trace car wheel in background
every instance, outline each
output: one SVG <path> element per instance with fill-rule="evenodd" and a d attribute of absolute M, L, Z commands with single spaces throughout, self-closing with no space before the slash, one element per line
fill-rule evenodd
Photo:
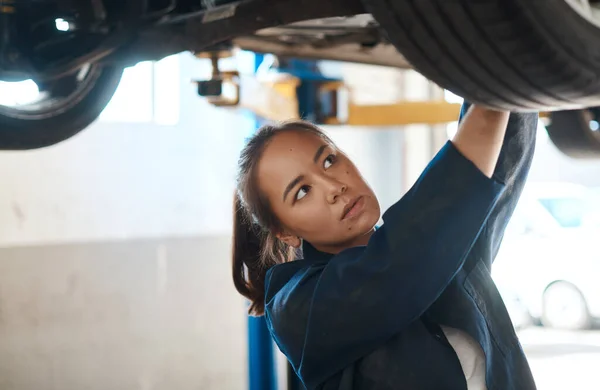
<path fill-rule="evenodd" d="M 574 158 L 600 158 L 600 106 L 587 109 L 551 112 L 550 117 L 550 123 L 546 126 L 550 138 L 556 147 L 563 153 Z"/>
<path fill-rule="evenodd" d="M 541 321 L 544 326 L 558 329 L 579 330 L 589 329 L 592 324 L 592 320 L 588 310 L 587 303 L 584 297 L 578 289 L 573 285 L 569 283 L 560 281 L 562 282 L 556 282 L 547 287 L 543 296 L 543 309 Z"/>
<path fill-rule="evenodd" d="M 106 67 L 92 64 L 84 66 L 74 73 L 55 80 L 37 84 L 39 92 L 33 100 L 24 104 L 0 104 L 0 150 L 22 150 L 39 148 L 55 144 L 71 137 L 87 127 L 96 120 L 113 96 L 120 82 L 123 72 L 123 68 L 117 67 Z M 7 88 L 8 84 L 0 84 L 0 88 Z"/>

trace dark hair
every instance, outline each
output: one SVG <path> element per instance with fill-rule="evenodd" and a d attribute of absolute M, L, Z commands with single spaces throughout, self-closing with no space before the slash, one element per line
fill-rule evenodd
<path fill-rule="evenodd" d="M 234 285 L 238 292 L 250 300 L 249 314 L 259 316 L 264 315 L 265 297 L 265 278 L 267 270 L 274 265 L 294 260 L 295 256 L 295 249 L 276 238 L 276 233 L 281 232 L 282 228 L 278 219 L 273 213 L 268 200 L 260 191 L 257 184 L 256 168 L 265 148 L 276 134 L 286 131 L 297 131 L 306 132 L 319 136 L 329 143 L 333 142 L 318 127 L 311 123 L 298 120 L 285 122 L 275 125 L 265 125 L 259 129 L 242 150 L 238 164 L 237 188 L 234 198 L 234 217 L 232 267 Z"/>

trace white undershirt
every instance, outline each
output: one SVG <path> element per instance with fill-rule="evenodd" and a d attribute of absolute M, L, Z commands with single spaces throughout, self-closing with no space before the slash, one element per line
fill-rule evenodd
<path fill-rule="evenodd" d="M 478 342 L 465 332 L 451 327 L 441 326 L 449 342 L 457 354 L 465 376 L 468 390 L 487 390 L 485 380 L 485 355 Z"/>

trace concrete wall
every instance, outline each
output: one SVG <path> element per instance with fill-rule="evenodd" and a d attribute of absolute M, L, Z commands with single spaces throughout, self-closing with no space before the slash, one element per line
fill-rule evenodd
<path fill-rule="evenodd" d="M 0 153 L 0 341 L 0 388 L 4 390 L 73 389 L 241 389 L 246 381 L 245 301 L 234 291 L 229 272 L 230 214 L 235 164 L 249 121 L 231 112 L 215 110 L 198 99 L 189 80 L 193 59 L 184 57 L 177 78 L 179 121 L 174 125 L 159 125 L 153 118 L 145 123 L 114 123 L 109 115 L 69 141 L 43 150 L 15 153 Z M 130 91 L 136 84 L 129 78 L 123 82 L 130 93 L 117 96 L 107 112 L 132 111 L 134 120 L 147 120 L 147 114 L 136 104 L 147 100 L 147 89 Z"/>
<path fill-rule="evenodd" d="M 206 237 L 134 240 L 12 248 L 0 250 L 0 388 L 4 390 L 46 389 L 51 390 L 78 389 L 100 390 L 201 389 L 243 389 L 246 378 L 246 344 L 244 303 L 233 291 L 227 265 L 230 240 L 226 237 Z"/>

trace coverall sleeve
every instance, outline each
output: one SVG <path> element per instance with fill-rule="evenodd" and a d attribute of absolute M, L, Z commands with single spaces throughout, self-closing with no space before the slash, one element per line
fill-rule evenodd
<path fill-rule="evenodd" d="M 478 258 L 467 259 L 465 267 L 469 269 L 477 260 L 485 262 L 487 269 L 491 270 L 492 263 L 497 254 L 503 239 L 505 229 L 516 207 L 526 182 L 533 158 L 535 147 L 539 113 L 512 113 L 510 117 L 499 158 L 493 176 L 495 180 L 504 184 L 505 189 L 491 213 L 471 253 L 476 253 Z M 461 121 L 471 104 L 465 103 L 462 108 L 460 119 Z"/>
<path fill-rule="evenodd" d="M 502 184 L 486 176 L 449 141 L 430 163 L 410 191 L 383 214 L 384 225 L 374 233 L 366 247 L 350 248 L 338 254 L 327 262 L 294 270 L 295 262 L 270 270 L 267 275 L 266 308 L 267 323 L 279 346 L 309 390 L 315 388 L 330 376 L 375 349 L 420 316 L 436 300 L 459 270 L 504 189 Z"/>

